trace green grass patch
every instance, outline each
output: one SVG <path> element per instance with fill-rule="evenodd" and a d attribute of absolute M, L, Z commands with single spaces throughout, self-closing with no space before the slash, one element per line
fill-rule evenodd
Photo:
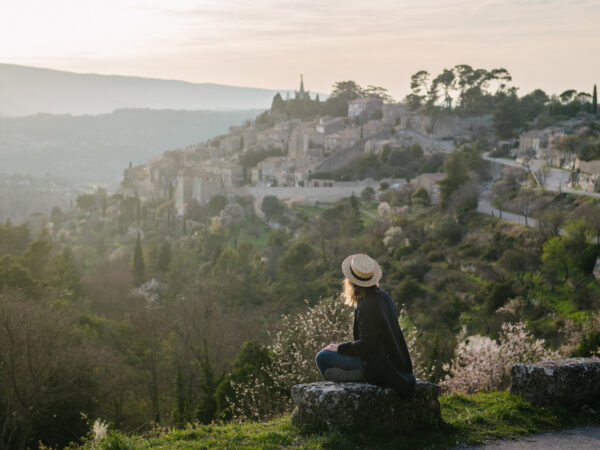
<path fill-rule="evenodd" d="M 407 434 L 399 435 L 362 433 L 346 434 L 336 432 L 306 433 L 292 424 L 288 415 L 266 422 L 260 422 L 201 425 L 191 425 L 182 430 L 156 430 L 143 435 L 126 436 L 120 433 L 112 434 L 95 448 L 110 449 L 207 449 L 211 448 L 234 449 L 260 448 L 265 449 L 292 448 L 319 449 L 359 449 L 366 448 L 389 449 L 444 449 L 461 443 L 476 444 L 499 438 L 510 438 L 579 426 L 600 424 L 600 408 L 567 409 L 560 407 L 536 407 L 519 397 L 503 391 L 471 395 L 455 394 L 440 397 L 443 423 L 432 431 L 414 430 Z M 86 443 L 83 448 L 92 448 L 92 443 Z"/>
<path fill-rule="evenodd" d="M 305 217 L 310 219 L 315 217 L 319 215 L 323 212 L 323 208 L 317 206 L 311 205 L 296 205 L 293 209 L 299 212 Z"/>

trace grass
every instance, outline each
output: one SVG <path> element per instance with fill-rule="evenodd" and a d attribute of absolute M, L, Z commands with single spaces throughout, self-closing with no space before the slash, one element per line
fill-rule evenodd
<path fill-rule="evenodd" d="M 313 218 L 321 214 L 324 210 L 323 208 L 317 206 L 311 205 L 297 205 L 293 207 L 293 209 L 299 212 L 308 218 Z"/>
<path fill-rule="evenodd" d="M 154 430 L 144 435 L 129 436 L 119 433 L 113 433 L 94 448 L 113 449 L 207 449 L 211 448 L 240 449 L 258 448 L 265 449 L 292 448 L 319 449 L 359 449 L 366 448 L 389 449 L 445 449 L 461 443 L 476 444 L 499 438 L 515 438 L 520 436 L 586 425 L 600 425 L 600 411 L 587 407 L 575 410 L 558 407 L 535 407 L 518 396 L 511 395 L 504 391 L 471 395 L 455 394 L 440 397 L 443 423 L 433 430 L 425 432 L 416 430 L 409 434 L 393 435 L 363 433 L 345 434 L 335 432 L 305 433 L 291 423 L 288 415 L 266 422 L 199 425 L 191 425 L 182 430 Z M 92 449 L 92 442 L 83 446 Z"/>

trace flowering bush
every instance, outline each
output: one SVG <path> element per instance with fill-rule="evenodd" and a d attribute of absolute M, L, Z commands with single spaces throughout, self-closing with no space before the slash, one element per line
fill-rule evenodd
<path fill-rule="evenodd" d="M 441 384 L 442 388 L 451 392 L 457 391 L 470 393 L 480 391 L 506 388 L 510 381 L 510 372 L 513 363 L 555 359 L 559 357 L 558 352 L 546 349 L 544 339 L 536 339 L 527 331 L 524 323 L 520 322 L 515 324 L 504 323 L 500 334 L 499 343 L 488 337 L 477 335 L 469 337 L 458 344 L 454 359 L 442 367 L 449 372 Z"/>
<path fill-rule="evenodd" d="M 425 380 L 430 380 L 431 376 L 435 371 L 435 365 L 433 364 L 428 365 L 424 353 L 419 344 L 421 336 L 417 328 L 413 324 L 408 315 L 403 304 L 399 314 L 399 321 L 407 346 L 411 360 L 415 377 Z"/>
<path fill-rule="evenodd" d="M 329 343 L 347 341 L 351 334 L 352 312 L 340 299 L 328 298 L 303 312 L 293 316 L 283 316 L 278 330 L 271 335 L 272 343 L 269 348 L 271 355 L 271 363 L 262 369 L 267 375 L 267 381 L 259 377 L 250 377 L 247 381 L 240 383 L 231 382 L 235 396 L 229 399 L 234 418 L 240 420 L 261 419 L 278 414 L 289 409 L 292 403 L 289 395 L 291 386 L 295 384 L 318 381 L 320 376 L 314 360 L 316 353 Z"/>

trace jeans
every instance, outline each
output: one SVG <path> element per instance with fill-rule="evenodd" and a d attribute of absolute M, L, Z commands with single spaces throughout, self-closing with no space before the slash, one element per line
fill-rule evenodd
<path fill-rule="evenodd" d="M 325 374 L 325 371 L 330 368 L 337 368 L 345 370 L 358 370 L 362 372 L 364 379 L 364 370 L 361 359 L 356 356 L 344 355 L 328 350 L 323 350 L 318 353 L 315 358 L 317 366 L 324 379 L 328 380 Z"/>

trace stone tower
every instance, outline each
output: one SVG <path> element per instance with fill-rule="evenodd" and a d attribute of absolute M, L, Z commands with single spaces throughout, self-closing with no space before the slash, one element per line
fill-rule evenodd
<path fill-rule="evenodd" d="M 303 78 L 303 74 L 301 74 L 300 86 L 300 90 L 299 91 L 295 91 L 295 99 L 310 99 L 310 95 L 309 91 L 305 91 L 304 88 Z"/>

